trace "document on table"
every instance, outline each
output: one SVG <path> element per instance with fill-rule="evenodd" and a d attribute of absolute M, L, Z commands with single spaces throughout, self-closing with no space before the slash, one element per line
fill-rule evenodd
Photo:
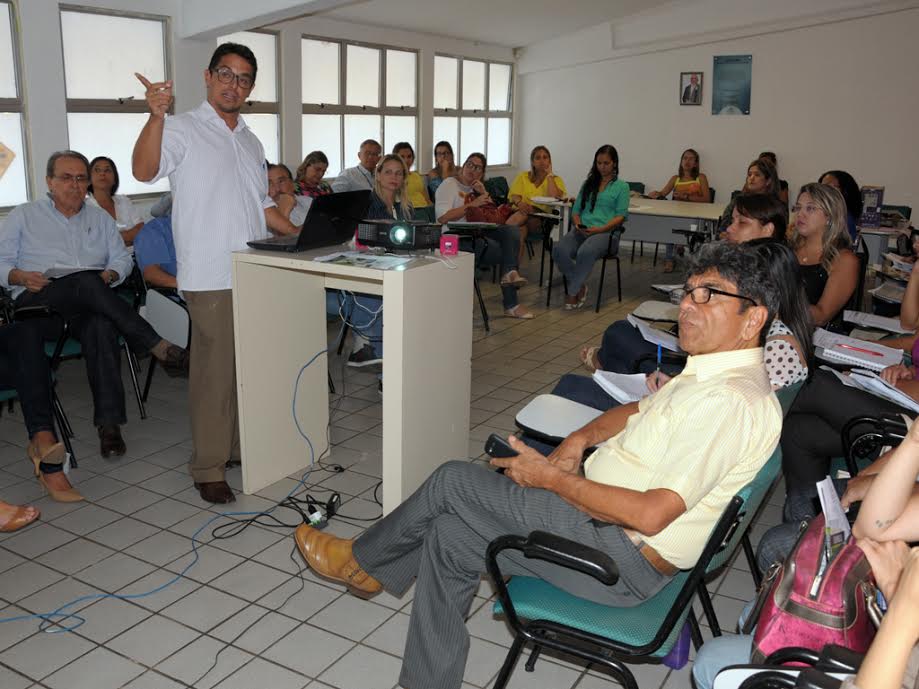
<path fill-rule="evenodd" d="M 896 387 L 891 385 L 871 371 L 859 369 L 853 369 L 848 375 L 827 367 L 820 367 L 824 370 L 830 371 L 846 386 L 857 388 L 919 414 L 919 404 L 911 397 Z"/>
<path fill-rule="evenodd" d="M 905 293 L 905 287 L 892 281 L 888 281 L 875 288 L 868 291 L 875 297 L 883 301 L 897 304 L 902 303 Z"/>
<path fill-rule="evenodd" d="M 891 348 L 875 342 L 870 342 L 832 333 L 819 327 L 815 332 L 813 340 L 815 347 L 822 348 L 822 357 L 828 360 L 855 364 L 867 368 L 878 371 L 901 362 L 904 353 L 900 350 Z"/>
<path fill-rule="evenodd" d="M 76 273 L 89 271 L 94 272 L 100 272 L 105 269 L 104 266 L 54 266 L 44 271 L 43 276 L 51 280 L 65 277 Z"/>
<path fill-rule="evenodd" d="M 669 351 L 682 352 L 679 343 L 678 338 L 666 332 L 652 327 L 630 314 L 627 318 L 628 322 L 638 329 L 645 340 L 653 344 L 661 346 Z"/>
<path fill-rule="evenodd" d="M 902 327 L 898 318 L 885 317 L 874 314 L 867 313 L 849 310 L 845 310 L 843 315 L 845 321 L 861 326 L 881 329 L 892 333 L 905 334 L 912 334 L 914 331 Z"/>
<path fill-rule="evenodd" d="M 407 257 L 387 255 L 376 255 L 364 253 L 356 251 L 350 251 L 346 252 L 340 252 L 319 257 L 312 259 L 318 262 L 326 262 L 341 265 L 372 268 L 380 270 L 387 270 L 402 265 L 411 261 L 413 257 Z"/>
<path fill-rule="evenodd" d="M 621 374 L 597 369 L 593 374 L 593 380 L 611 396 L 622 404 L 636 402 L 650 394 L 647 384 L 646 374 Z"/>

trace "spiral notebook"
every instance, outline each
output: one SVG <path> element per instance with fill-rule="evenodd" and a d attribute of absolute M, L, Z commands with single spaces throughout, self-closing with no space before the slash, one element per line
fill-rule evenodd
<path fill-rule="evenodd" d="M 823 351 L 817 353 L 824 359 L 829 361 L 846 363 L 875 371 L 880 371 L 887 367 L 901 363 L 903 356 L 902 350 L 887 347 L 877 342 L 862 340 L 829 332 L 819 327 L 814 334 L 814 345 Z"/>

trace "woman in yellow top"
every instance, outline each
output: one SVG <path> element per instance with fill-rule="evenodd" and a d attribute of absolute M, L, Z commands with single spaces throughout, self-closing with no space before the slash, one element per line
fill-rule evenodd
<path fill-rule="evenodd" d="M 663 198 L 672 192 L 672 199 L 678 201 L 704 203 L 710 203 L 711 199 L 707 177 L 700 170 L 700 158 L 698 152 L 693 149 L 687 149 L 682 153 L 678 174 L 671 177 L 665 186 L 660 191 L 651 191 L 647 196 L 652 199 Z M 674 268 L 673 254 L 674 244 L 666 244 L 666 252 L 664 266 L 664 272 L 672 272 Z"/>
<path fill-rule="evenodd" d="M 509 190 L 509 201 L 520 211 L 526 214 L 541 212 L 551 212 L 551 207 L 532 202 L 534 197 L 550 197 L 562 200 L 568 193 L 561 177 L 553 174 L 551 156 L 547 147 L 539 145 L 532 149 L 530 156 L 531 168 L 530 172 L 522 172 L 516 177 Z M 518 262 L 522 260 L 526 237 L 530 230 L 538 231 L 542 218 L 530 216 L 520 229 L 521 240 Z"/>
<path fill-rule="evenodd" d="M 411 171 L 415 160 L 415 155 L 412 145 L 407 142 L 399 142 L 394 147 L 392 153 L 402 159 L 408 172 L 405 179 L 406 185 L 407 200 L 414 210 L 414 219 L 434 221 L 434 208 L 427 189 L 426 180 L 416 171 Z"/>

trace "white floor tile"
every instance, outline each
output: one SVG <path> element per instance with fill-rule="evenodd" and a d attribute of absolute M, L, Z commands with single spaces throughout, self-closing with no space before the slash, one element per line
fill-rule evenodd
<path fill-rule="evenodd" d="M 399 659 L 364 646 L 356 646 L 337 662 L 319 676 L 320 680 L 340 689 L 377 689 L 395 684 L 398 680 L 401 664 Z"/>
<path fill-rule="evenodd" d="M 208 630 L 227 619 L 247 605 L 244 601 L 212 588 L 203 586 L 170 606 L 162 610 L 161 614 L 202 632 Z"/>
<path fill-rule="evenodd" d="M 147 669 L 104 648 L 98 647 L 89 653 L 59 670 L 43 681 L 50 689 L 119 689 L 131 680 L 144 673 Z"/>
<path fill-rule="evenodd" d="M 310 624 L 359 642 L 394 614 L 392 610 L 352 595 L 346 595 L 339 598 L 309 619 Z"/>
<path fill-rule="evenodd" d="M 93 649 L 93 644 L 73 634 L 61 633 L 55 634 L 39 633 L 4 651 L 0 656 L 0 662 L 16 671 L 33 679 L 38 680 L 52 673 Z"/>
<path fill-rule="evenodd" d="M 252 605 L 242 610 L 210 631 L 210 635 L 254 654 L 259 654 L 299 625 L 297 621 L 263 607 Z"/>
<path fill-rule="evenodd" d="M 262 655 L 264 657 L 310 677 L 318 677 L 320 673 L 351 649 L 355 644 L 348 640 L 305 624 L 298 627 L 266 650 Z M 303 649 L 311 649 L 307 654 Z"/>
<path fill-rule="evenodd" d="M 128 630 L 107 643 L 108 647 L 147 666 L 153 666 L 199 637 L 199 633 L 171 620 L 158 616 L 153 616 L 140 625 Z"/>
<path fill-rule="evenodd" d="M 215 689 L 253 689 L 257 687 L 263 687 L 273 689 L 301 689 L 309 682 L 309 678 L 273 663 L 268 662 L 260 658 L 255 658 L 219 684 Z"/>
<path fill-rule="evenodd" d="M 198 689 L 208 689 L 221 681 L 253 658 L 252 655 L 211 638 L 202 636 L 157 665 L 156 669 L 165 674 Z"/>

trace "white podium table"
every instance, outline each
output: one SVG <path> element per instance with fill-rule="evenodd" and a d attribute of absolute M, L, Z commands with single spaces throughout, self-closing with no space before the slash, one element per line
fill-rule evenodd
<path fill-rule="evenodd" d="M 243 491 L 250 494 L 309 466 L 310 453 L 292 418 L 292 401 L 298 372 L 313 356 L 328 349 L 325 289 L 340 289 L 357 293 L 381 295 L 384 300 L 384 322 L 382 478 L 384 514 L 393 510 L 443 461 L 467 456 L 471 377 L 473 273 L 473 255 L 465 252 L 451 258 L 454 270 L 435 258 L 417 258 L 399 269 L 382 270 L 315 262 L 311 258 L 335 252 L 336 247 L 295 254 L 248 250 L 233 254 L 234 319 Z M 302 373 L 297 393 L 296 418 L 313 445 L 316 457 L 325 449 L 329 416 L 327 356 L 321 355 Z"/>
<path fill-rule="evenodd" d="M 673 234 L 674 229 L 689 230 L 691 225 L 695 224 L 699 232 L 707 232 L 709 225 L 718 222 L 724 211 L 725 203 L 697 203 L 656 199 L 634 198 L 630 200 L 629 216 L 626 222 L 627 231 L 623 236 L 624 240 L 682 244 L 686 243 L 685 235 Z"/>

